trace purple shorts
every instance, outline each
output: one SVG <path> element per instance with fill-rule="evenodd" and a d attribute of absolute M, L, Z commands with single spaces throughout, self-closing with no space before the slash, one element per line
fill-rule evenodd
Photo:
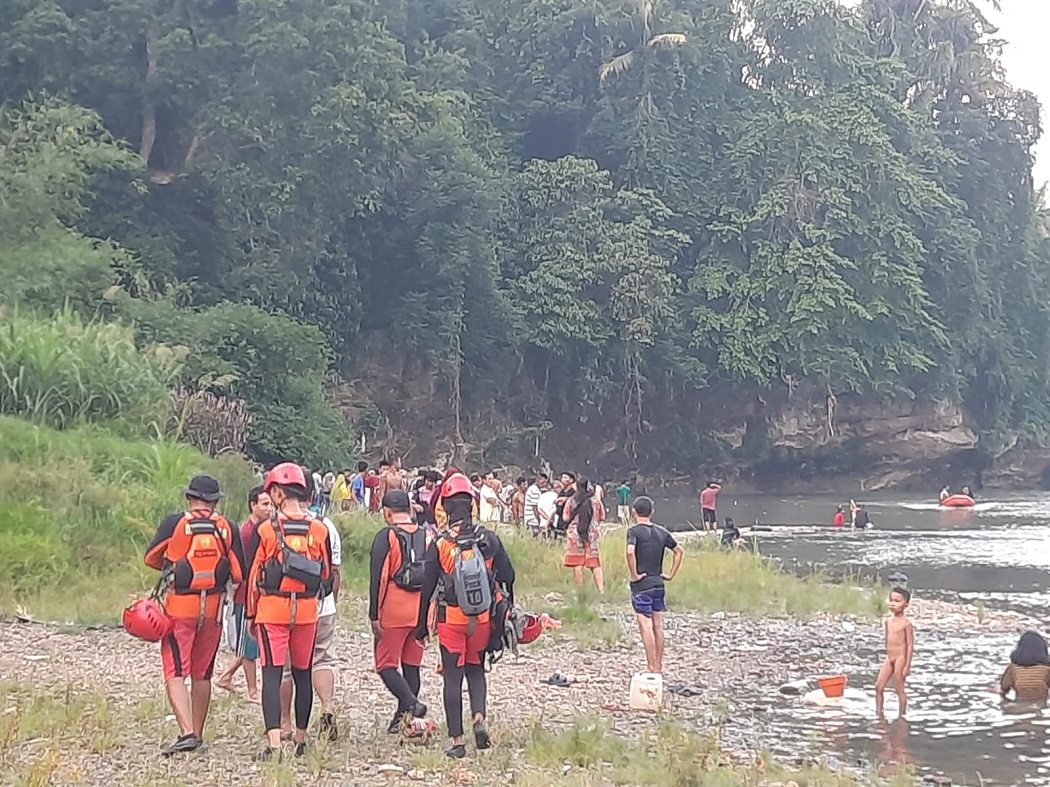
<path fill-rule="evenodd" d="M 662 612 L 666 610 L 665 597 L 665 588 L 655 589 L 631 594 L 631 600 L 634 611 L 647 617 L 651 617 L 654 612 Z"/>

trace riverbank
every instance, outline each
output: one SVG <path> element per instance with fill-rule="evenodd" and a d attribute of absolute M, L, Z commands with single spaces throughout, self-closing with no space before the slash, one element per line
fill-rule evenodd
<path fill-rule="evenodd" d="M 261 711 L 240 697 L 218 692 L 207 736 L 208 750 L 173 763 L 152 754 L 173 732 L 162 690 L 155 647 L 131 640 L 119 631 L 64 632 L 50 626 L 10 623 L 0 628 L 0 690 L 5 698 L 0 714 L 0 782 L 129 785 L 164 784 L 289 785 L 307 780 L 318 785 L 379 785 L 408 783 L 549 785 L 650 784 L 656 785 L 757 784 L 763 779 L 821 785 L 865 784 L 864 778 L 837 774 L 817 761 L 771 766 L 733 720 L 733 691 L 743 683 L 760 682 L 769 689 L 795 676 L 797 652 L 781 645 L 821 641 L 828 620 L 762 622 L 738 615 L 709 617 L 684 612 L 669 617 L 666 685 L 687 685 L 696 695 L 682 698 L 668 693 L 663 716 L 627 711 L 627 683 L 645 659 L 633 637 L 620 638 L 615 644 L 581 650 L 576 643 L 547 638 L 498 664 L 490 676 L 490 711 L 495 749 L 453 764 L 443 756 L 444 736 L 424 745 L 404 744 L 384 732 L 392 703 L 371 668 L 371 639 L 358 625 L 340 626 L 337 703 L 343 741 L 331 746 L 318 746 L 299 764 L 256 766 L 248 758 L 261 744 Z M 423 695 L 440 723 L 440 680 L 432 647 L 424 665 Z M 586 681 L 564 688 L 548 686 L 541 681 L 558 668 Z M 361 608 L 357 601 L 343 607 L 342 620 L 356 620 Z"/>
<path fill-rule="evenodd" d="M 561 616 L 565 626 L 498 664 L 490 677 L 490 710 L 495 748 L 455 764 L 443 756 L 444 733 L 425 745 L 408 744 L 385 734 L 391 701 L 371 668 L 371 639 L 365 624 L 365 599 L 353 589 L 361 580 L 358 565 L 366 521 L 344 521 L 348 588 L 340 609 L 337 704 L 343 740 L 332 746 L 318 745 L 301 763 L 257 766 L 249 758 L 261 744 L 261 711 L 240 697 L 217 691 L 205 751 L 171 763 L 152 755 L 174 732 L 160 681 L 156 647 L 132 640 L 115 628 L 89 630 L 7 621 L 0 631 L 0 783 L 143 785 L 293 785 L 306 780 L 319 785 L 380 785 L 413 783 L 550 785 L 751 785 L 794 782 L 812 785 L 914 784 L 913 777 L 890 766 L 877 780 L 869 768 L 822 755 L 821 729 L 792 728 L 790 737 L 769 734 L 768 720 L 802 705 L 802 698 L 779 693 L 783 684 L 841 671 L 848 662 L 851 688 L 869 693 L 882 628 L 873 591 L 794 577 L 755 555 L 710 549 L 710 542 L 690 544 L 682 573 L 671 585 L 665 687 L 682 686 L 685 697 L 666 691 L 663 715 L 636 713 L 626 709 L 629 677 L 645 665 L 633 620 L 620 587 L 619 541 L 610 533 L 604 545 L 611 582 L 607 600 L 577 593 L 555 559 L 558 548 L 508 534 L 507 543 L 522 575 L 525 606 Z M 910 612 L 920 632 L 972 630 L 1012 632 L 1033 623 L 1016 615 L 917 599 Z M 424 667 L 423 696 L 443 730 L 436 652 L 430 647 Z M 556 669 L 582 679 L 566 689 L 543 683 Z M 806 598 L 810 613 L 789 615 L 782 610 Z M 838 608 L 819 612 L 821 602 Z"/>

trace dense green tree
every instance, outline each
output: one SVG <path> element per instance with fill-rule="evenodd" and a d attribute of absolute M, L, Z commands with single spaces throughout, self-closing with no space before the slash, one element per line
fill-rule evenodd
<path fill-rule="evenodd" d="M 344 460 L 356 438 L 322 392 L 335 387 L 367 424 L 403 421 L 427 432 L 423 442 L 459 453 L 491 443 L 494 430 L 512 451 L 535 450 L 540 431 L 565 434 L 565 445 L 611 434 L 615 464 L 696 462 L 708 456 L 715 427 L 694 416 L 706 398 L 733 403 L 771 390 L 777 395 L 949 398 L 964 404 L 989 448 L 1050 426 L 1043 393 L 1050 378 L 1047 227 L 1032 179 L 1032 149 L 1041 134 L 1038 103 L 1004 78 L 994 31 L 972 0 L 525 0 L 401 0 L 381 7 L 355 0 L 10 0 L 0 16 L 0 262 L 5 300 L 47 310 L 63 305 L 135 321 L 140 339 L 189 347 L 182 383 L 244 400 L 253 415 L 249 448 L 262 459 L 297 455 L 327 464 Z M 660 427 L 667 451 L 645 446 L 645 436 Z"/>

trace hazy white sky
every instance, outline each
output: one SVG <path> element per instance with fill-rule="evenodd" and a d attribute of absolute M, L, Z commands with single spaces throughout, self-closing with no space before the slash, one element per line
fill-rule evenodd
<path fill-rule="evenodd" d="M 1050 32 L 1050 0 L 1000 0 L 1002 11 L 998 14 L 987 5 L 988 18 L 999 25 L 999 37 L 1009 42 L 1003 53 L 1003 60 L 1010 82 L 1017 87 L 1031 91 L 1038 96 L 1042 105 L 1042 121 L 1044 135 L 1036 150 L 1035 180 L 1037 188 L 1050 180 L 1050 145 L 1047 138 L 1050 127 L 1050 42 L 1047 37 Z"/>

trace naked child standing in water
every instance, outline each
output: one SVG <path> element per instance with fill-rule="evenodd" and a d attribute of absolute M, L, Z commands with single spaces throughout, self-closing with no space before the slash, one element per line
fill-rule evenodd
<path fill-rule="evenodd" d="M 914 630 L 911 621 L 904 615 L 910 602 L 910 591 L 900 588 L 894 588 L 889 594 L 889 608 L 892 614 L 884 623 L 886 642 L 886 657 L 878 675 L 875 688 L 876 698 L 876 712 L 879 717 L 883 717 L 884 692 L 892 677 L 899 702 L 899 715 L 903 718 L 907 709 L 907 699 L 905 691 L 905 680 L 910 672 L 914 645 Z"/>

